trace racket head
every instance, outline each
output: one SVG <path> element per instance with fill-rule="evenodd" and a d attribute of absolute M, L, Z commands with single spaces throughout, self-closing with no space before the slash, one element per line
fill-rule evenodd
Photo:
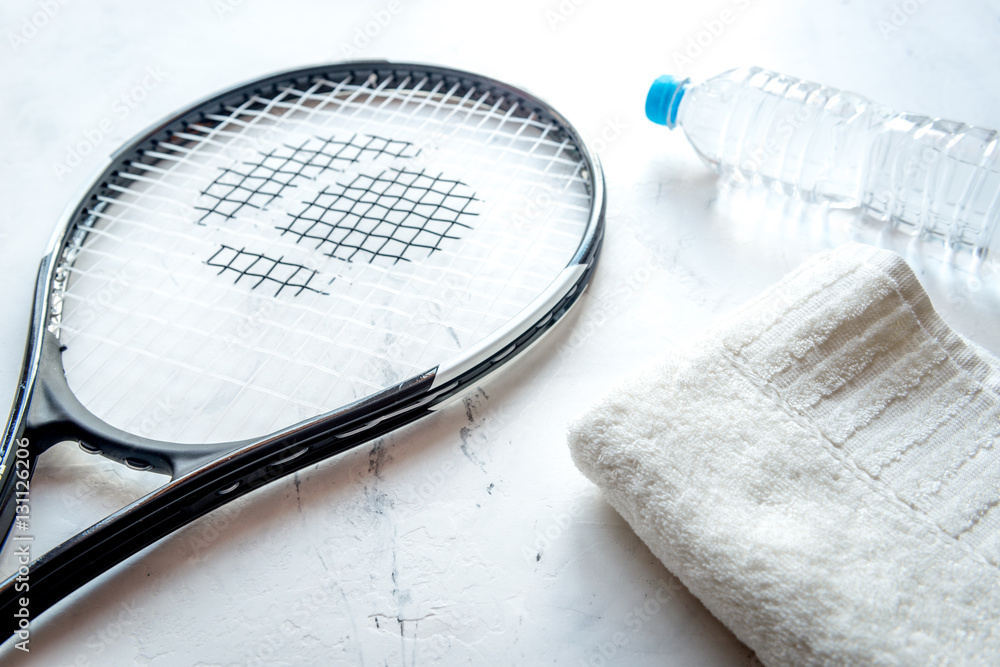
<path fill-rule="evenodd" d="M 36 452 L 58 440 L 77 439 L 86 448 L 142 469 L 184 473 L 225 452 L 258 449 L 278 455 L 306 433 L 339 432 L 346 443 L 386 425 L 411 421 L 524 349 L 551 327 L 579 296 L 592 272 L 604 233 L 604 184 L 599 162 L 573 127 L 550 107 L 523 91 L 486 78 L 440 67 L 384 62 L 355 62 L 283 72 L 215 94 L 158 123 L 112 156 L 107 167 L 64 216 L 41 266 L 32 325 L 17 399 L 5 432 L 3 476 L 9 476 L 18 439 L 28 433 Z M 238 366 L 262 346 L 271 356 L 239 377 L 220 369 Z M 168 395 L 149 376 L 190 375 Z M 213 404 L 254 393 L 238 410 L 207 411 Z M 180 355 L 173 355 L 177 336 L 194 339 Z M 309 386 L 324 390 L 307 401 L 295 400 Z M 288 344 L 300 324 L 312 334 Z M 339 350 L 319 365 L 323 344 Z M 240 419 L 251 428 L 218 429 Z M 181 414 L 158 420 L 157 410 Z"/>

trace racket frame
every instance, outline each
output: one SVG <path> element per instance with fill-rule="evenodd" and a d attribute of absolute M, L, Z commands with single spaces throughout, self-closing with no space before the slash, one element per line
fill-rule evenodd
<path fill-rule="evenodd" d="M 133 468 L 171 475 L 167 483 L 64 542 L 31 564 L 31 608 L 33 617 L 101 573 L 200 516 L 271 481 L 372 440 L 435 411 L 504 362 L 516 357 L 552 328 L 580 296 L 594 272 L 603 237 L 606 208 L 604 176 L 598 159 L 574 127 L 562 116 L 529 93 L 490 78 L 438 66 L 380 61 L 356 61 L 315 66 L 253 79 L 204 98 L 146 129 L 111 156 L 79 199 L 65 209 L 40 264 L 24 359 L 0 453 L 0 525 L 7 540 L 16 517 L 14 492 L 17 451 L 26 437 L 32 473 L 40 453 L 57 442 L 78 441 L 86 452 L 99 454 Z M 83 232 L 78 222 L 128 165 L 130 156 L 205 118 L 206 108 L 241 104 L 257 94 L 275 94 L 288 85 L 303 86 L 318 75 L 326 74 L 387 77 L 427 77 L 490 90 L 528 105 L 528 110 L 556 123 L 570 136 L 589 170 L 592 207 L 585 234 L 569 264 L 544 292 L 505 325 L 449 361 L 343 407 L 260 438 L 203 445 L 178 444 L 137 437 L 110 426 L 92 414 L 75 398 L 66 381 L 59 340 L 49 327 L 52 315 L 52 291 L 62 254 L 74 234 Z M 0 615 L 13 635 L 17 595 L 13 575 L 0 586 Z"/>

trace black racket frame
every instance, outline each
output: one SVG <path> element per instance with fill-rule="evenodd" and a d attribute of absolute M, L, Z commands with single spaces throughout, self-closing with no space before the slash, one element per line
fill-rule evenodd
<path fill-rule="evenodd" d="M 40 266 L 26 351 L 0 454 L 0 526 L 9 542 L 17 511 L 18 445 L 25 438 L 31 475 L 41 452 L 61 441 L 77 441 L 88 453 L 98 453 L 136 469 L 170 474 L 170 482 L 109 516 L 30 563 L 26 575 L 16 573 L 0 585 L 0 621 L 6 639 L 18 630 L 23 597 L 32 619 L 75 590 L 127 558 L 201 516 L 272 481 L 387 434 L 426 415 L 529 347 L 563 316 L 583 292 L 595 269 L 603 239 L 606 208 L 603 173 L 597 158 L 567 120 L 531 94 L 490 78 L 438 66 L 380 61 L 363 61 L 322 65 L 272 75 L 239 85 L 204 99 L 158 123 L 112 155 L 108 165 L 66 216 Z M 114 185 L 126 185 L 123 174 L 137 161 L 157 162 L 144 153 L 194 123 L 214 123 L 207 114 L 244 104 L 256 95 L 273 96 L 290 85 L 302 90 L 319 76 L 343 77 L 348 75 L 360 81 L 371 77 L 422 78 L 467 90 L 471 87 L 517 101 L 522 108 L 558 125 L 571 137 L 590 169 L 593 206 L 588 228 L 569 265 L 581 267 L 573 284 L 544 315 L 505 345 L 438 387 L 436 367 L 337 410 L 259 439 L 197 446 L 156 441 L 134 436 L 109 426 L 87 410 L 70 391 L 63 370 L 59 338 L 49 329 L 52 284 L 60 257 L 74 234 L 86 229 L 88 219 Z"/>

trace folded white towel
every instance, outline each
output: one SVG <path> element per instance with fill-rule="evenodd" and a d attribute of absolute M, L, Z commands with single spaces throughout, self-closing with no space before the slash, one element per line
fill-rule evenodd
<path fill-rule="evenodd" d="M 818 256 L 758 297 L 684 353 L 672 355 L 618 389 L 570 428 L 573 459 L 658 557 L 722 621 L 768 665 L 859 664 L 1000 664 L 1000 363 L 950 330 L 933 310 L 925 292 L 903 260 L 891 252 L 850 244 Z"/>

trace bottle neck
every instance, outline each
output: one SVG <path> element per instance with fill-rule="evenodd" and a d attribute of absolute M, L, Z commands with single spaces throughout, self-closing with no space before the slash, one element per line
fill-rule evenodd
<path fill-rule="evenodd" d="M 679 80 L 667 74 L 656 79 L 648 92 L 645 109 L 647 118 L 653 122 L 666 126 L 670 129 L 676 128 L 678 111 L 681 101 L 689 84 L 690 79 Z"/>

